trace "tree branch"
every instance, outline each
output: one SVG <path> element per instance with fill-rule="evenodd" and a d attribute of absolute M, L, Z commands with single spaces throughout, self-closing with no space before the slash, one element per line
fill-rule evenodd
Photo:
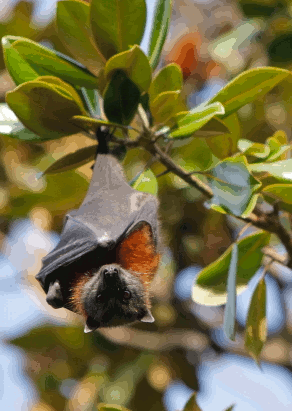
<path fill-rule="evenodd" d="M 255 213 L 251 213 L 249 217 L 245 218 L 238 216 L 234 216 L 248 223 L 251 223 L 255 226 L 268 232 L 276 234 L 286 249 L 289 257 L 287 264 L 288 268 L 292 268 L 292 235 L 282 224 L 280 220 L 278 207 L 277 204 L 274 210 L 271 214 L 261 212 L 257 210 Z M 157 159 L 169 170 L 193 187 L 197 189 L 209 199 L 213 197 L 213 193 L 209 186 L 208 186 L 195 176 L 186 172 L 179 166 L 164 152 L 161 149 L 157 143 L 148 140 L 148 144 L 144 145 L 145 147 L 151 154 L 156 155 Z"/>
<path fill-rule="evenodd" d="M 191 186 L 198 190 L 209 199 L 213 198 L 213 193 L 210 187 L 201 181 L 200 179 L 193 175 L 188 173 L 173 161 L 168 154 L 164 152 L 156 142 L 150 130 L 145 130 L 136 141 L 119 141 L 119 143 L 132 148 L 142 146 L 154 156 L 166 167 L 167 171 L 175 174 Z M 273 213 L 266 213 L 256 210 L 247 217 L 245 218 L 238 216 L 233 216 L 247 223 L 251 223 L 256 227 L 277 235 L 280 240 L 286 249 L 288 254 L 287 266 L 292 269 L 292 235 L 281 223 L 279 215 L 278 205 L 275 205 Z M 165 174 L 166 170 L 162 173 Z"/>
<path fill-rule="evenodd" d="M 161 149 L 158 144 L 154 143 L 146 147 L 148 151 L 152 154 L 157 156 L 161 163 L 170 171 L 181 178 L 186 182 L 192 186 L 196 188 L 208 198 L 212 198 L 213 196 L 212 190 L 208 186 L 195 176 L 190 174 L 186 172 L 179 166 L 165 153 Z"/>

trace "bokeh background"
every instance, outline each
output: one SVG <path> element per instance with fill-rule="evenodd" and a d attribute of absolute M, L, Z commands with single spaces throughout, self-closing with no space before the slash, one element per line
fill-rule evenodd
<path fill-rule="evenodd" d="M 222 330 L 223 307 L 205 307 L 191 302 L 191 287 L 199 271 L 222 254 L 242 227 L 237 221 L 205 208 L 202 195 L 175 176 L 167 175 L 159 178 L 160 218 L 165 247 L 162 264 L 153 287 L 153 310 L 156 321 L 153 325 L 140 324 L 127 328 L 118 328 L 84 335 L 82 324 L 77 316 L 63 309 L 55 310 L 46 304 L 44 294 L 34 277 L 41 265 L 41 258 L 57 244 L 65 212 L 79 206 L 86 192 L 91 173 L 90 164 L 75 170 L 36 180 L 36 176 L 59 157 L 93 142 L 76 136 L 41 144 L 26 144 L 0 135 L 0 348 L 0 408 L 16 411 L 93 410 L 98 402 L 121 404 L 135 411 L 181 411 L 193 391 L 198 391 L 198 403 L 203 411 L 222 411 L 233 403 L 235 411 L 292 410 L 292 271 L 274 263 L 266 277 L 268 293 L 267 297 L 268 341 L 263 351 L 261 369 L 245 354 L 243 338 L 243 329 L 250 298 L 261 272 L 251 281 L 249 289 L 238 298 L 237 314 L 238 330 L 235 343 L 226 339 Z M 292 69 L 292 8 L 290 0 L 174 0 L 171 27 L 160 66 L 174 61 L 182 67 L 184 78 L 184 95 L 191 108 L 211 97 L 228 81 L 245 69 L 269 65 Z M 55 0 L 20 1 L 0 0 L 0 37 L 8 34 L 27 37 L 68 54 L 58 39 L 53 23 Z M 292 107 L 291 102 L 292 82 L 278 86 L 264 98 L 242 108 L 239 113 L 242 137 L 261 142 L 278 130 L 284 130 L 291 140 Z M 191 142 L 184 140 L 173 148 L 173 158 L 182 165 L 187 163 L 198 170 L 212 165 L 216 159 L 204 139 L 197 138 Z M 123 164 L 129 179 L 140 171 L 150 157 L 139 149 L 128 152 Z M 0 61 L 0 102 L 5 102 L 5 92 L 15 87 L 5 69 L 1 52 Z M 155 0 L 147 0 L 148 21 L 142 47 L 146 52 Z M 281 254 L 285 252 L 274 237 L 273 244 Z M 157 175 L 161 170 L 155 163 L 152 168 Z"/>

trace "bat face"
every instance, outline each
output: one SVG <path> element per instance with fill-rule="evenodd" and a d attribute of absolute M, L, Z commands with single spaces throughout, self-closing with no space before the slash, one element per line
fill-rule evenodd
<path fill-rule="evenodd" d="M 113 264 L 103 264 L 97 271 L 96 269 L 79 275 L 73 284 L 70 301 L 73 311 L 82 314 L 86 321 L 85 331 L 88 332 L 96 329 L 100 327 L 109 327 L 121 325 L 136 321 L 149 322 L 155 321 L 150 312 L 149 286 L 154 275 L 157 270 L 159 262 L 159 254 L 157 254 L 151 233 L 150 227 L 146 224 L 139 224 L 127 237 L 123 239 L 114 252 L 115 258 Z"/>
<path fill-rule="evenodd" d="M 139 278 L 127 271 L 117 264 L 103 265 L 96 274 L 89 280 L 85 284 L 82 289 L 80 300 L 87 317 L 85 331 L 91 331 L 99 327 L 117 326 L 139 320 L 146 322 L 150 322 L 154 321 L 148 308 L 149 304 L 148 297 L 143 286 Z"/>

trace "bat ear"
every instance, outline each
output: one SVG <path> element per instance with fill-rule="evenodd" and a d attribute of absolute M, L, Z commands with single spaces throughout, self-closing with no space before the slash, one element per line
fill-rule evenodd
<path fill-rule="evenodd" d="M 141 318 L 140 321 L 143 322 L 153 323 L 155 320 L 151 313 L 149 309 L 147 309 L 147 311 L 145 315 L 143 315 L 145 316 Z"/>
<path fill-rule="evenodd" d="M 61 291 L 61 287 L 59 281 L 60 280 L 55 280 L 55 282 L 53 282 L 50 284 L 46 298 L 47 303 L 53 307 L 54 308 L 60 308 L 64 306 L 64 301 L 63 296 Z"/>
<path fill-rule="evenodd" d="M 97 327 L 98 329 L 100 324 L 93 319 L 94 318 L 88 317 L 85 325 L 84 332 L 84 333 L 88 333 L 93 331 L 97 329 Z"/>

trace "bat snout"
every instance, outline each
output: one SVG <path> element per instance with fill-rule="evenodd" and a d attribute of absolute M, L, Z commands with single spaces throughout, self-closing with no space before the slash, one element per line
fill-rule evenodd
<path fill-rule="evenodd" d="M 116 266 L 110 265 L 106 265 L 102 270 L 102 274 L 104 278 L 115 277 L 119 274 L 119 268 Z"/>

